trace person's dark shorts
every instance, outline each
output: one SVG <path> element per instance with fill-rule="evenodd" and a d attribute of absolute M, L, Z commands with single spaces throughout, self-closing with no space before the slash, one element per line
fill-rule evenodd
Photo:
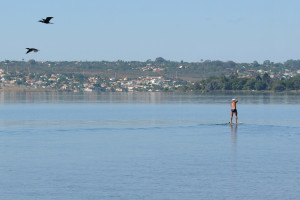
<path fill-rule="evenodd" d="M 231 112 L 236 113 L 237 113 L 237 109 L 231 109 Z"/>

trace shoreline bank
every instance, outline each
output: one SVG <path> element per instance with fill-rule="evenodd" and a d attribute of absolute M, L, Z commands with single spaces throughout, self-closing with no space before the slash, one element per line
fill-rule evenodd
<path fill-rule="evenodd" d="M 74 93 L 72 94 L 80 93 L 84 93 L 97 94 L 106 93 L 127 94 L 138 93 L 142 94 L 149 93 L 154 93 L 175 94 L 180 94 L 193 95 L 193 94 L 197 95 L 204 94 L 202 95 L 208 94 L 212 95 L 217 94 L 215 95 L 224 94 L 299 94 L 300 96 L 300 90 L 277 91 L 265 90 L 261 91 L 245 90 L 233 90 L 207 91 L 209 92 L 201 91 L 150 91 L 137 91 L 129 92 L 107 91 L 80 91 L 60 90 L 48 88 L 40 88 L 18 87 L 5 87 L 0 89 L 0 92 L 18 92 L 16 93 L 23 92 L 30 92 L 37 93 L 41 92 L 42 93 L 46 92 L 55 93 Z"/>

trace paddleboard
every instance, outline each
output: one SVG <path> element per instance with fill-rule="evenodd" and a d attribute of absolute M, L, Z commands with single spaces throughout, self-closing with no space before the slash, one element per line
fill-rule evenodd
<path fill-rule="evenodd" d="M 242 124 L 242 122 L 238 122 L 237 124 L 236 123 L 232 123 L 232 124 L 229 122 L 227 123 L 230 125 L 234 125 L 241 124 Z"/>

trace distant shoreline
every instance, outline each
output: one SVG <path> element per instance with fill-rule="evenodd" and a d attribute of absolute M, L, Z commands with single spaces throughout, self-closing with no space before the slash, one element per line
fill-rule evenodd
<path fill-rule="evenodd" d="M 47 88 L 37 88 L 21 87 L 4 87 L 0 89 L 1 92 L 56 92 L 59 90 Z"/>
<path fill-rule="evenodd" d="M 257 91 L 259 90 L 224 90 L 204 91 L 198 90 L 200 91 L 185 91 L 187 92 L 179 91 L 153 91 L 151 92 L 147 91 L 143 91 L 123 92 L 101 91 L 80 91 L 76 92 L 68 90 L 61 90 L 49 88 L 41 88 L 21 87 L 1 87 L 0 92 L 49 92 L 70 93 L 75 93 L 73 94 L 80 93 L 88 93 L 92 94 L 99 93 L 113 93 L 120 94 L 141 93 L 162 93 L 169 94 L 167 93 L 182 94 L 286 94 L 300 94 L 300 90 L 291 90 L 279 91 L 263 90 Z"/>

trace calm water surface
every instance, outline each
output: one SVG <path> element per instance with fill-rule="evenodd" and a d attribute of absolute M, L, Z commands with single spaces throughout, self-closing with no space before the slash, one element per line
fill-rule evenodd
<path fill-rule="evenodd" d="M 245 95 L 236 95 L 239 99 L 238 108 L 240 125 L 234 126 L 228 125 L 232 95 L 187 95 L 152 93 L 138 94 L 89 94 L 25 93 L 0 93 L 0 200 L 23 199 L 113 199 L 139 200 L 144 199 L 162 200 L 235 199 L 298 199 L 300 195 L 300 104 L 300 95 L 275 94 Z"/>

